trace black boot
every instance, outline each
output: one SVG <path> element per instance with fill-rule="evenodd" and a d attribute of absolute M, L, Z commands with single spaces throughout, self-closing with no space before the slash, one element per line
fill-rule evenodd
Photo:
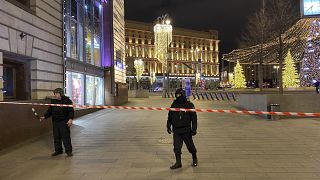
<path fill-rule="evenodd" d="M 198 166 L 198 159 L 196 154 L 192 154 L 193 161 L 192 166 L 194 167 Z"/>
<path fill-rule="evenodd" d="M 52 157 L 57 156 L 63 153 L 59 151 L 55 151 L 55 152 L 51 154 Z"/>
<path fill-rule="evenodd" d="M 173 170 L 176 169 L 182 168 L 181 158 L 181 154 L 179 155 L 176 154 L 176 163 L 172 166 L 169 168 Z"/>

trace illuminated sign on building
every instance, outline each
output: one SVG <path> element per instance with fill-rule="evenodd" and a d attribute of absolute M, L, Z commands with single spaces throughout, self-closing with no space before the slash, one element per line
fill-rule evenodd
<path fill-rule="evenodd" d="M 301 0 L 301 10 L 302 16 L 307 17 L 320 17 L 320 0 Z"/>

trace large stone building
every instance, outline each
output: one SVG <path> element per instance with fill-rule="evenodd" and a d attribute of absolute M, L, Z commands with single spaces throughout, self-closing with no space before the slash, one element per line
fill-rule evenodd
<path fill-rule="evenodd" d="M 125 102 L 127 98 L 125 79 L 125 68 L 115 64 L 124 64 L 125 47 L 124 40 L 124 0 L 112 0 L 108 1 L 100 0 L 0 0 L 0 100 L 32 100 L 43 99 L 52 94 L 52 90 L 58 87 L 65 87 L 67 95 L 71 97 L 75 104 L 100 105 L 105 103 L 114 104 Z"/>
<path fill-rule="evenodd" d="M 218 32 L 213 30 L 207 32 L 178 28 L 173 27 L 173 41 L 170 45 L 169 50 L 169 59 L 168 61 L 169 71 L 172 83 L 171 84 L 176 86 L 180 83 L 173 83 L 180 79 L 190 77 L 194 83 L 195 72 L 194 70 L 195 66 L 199 64 L 201 58 L 201 74 L 203 78 L 209 81 L 215 81 L 219 79 L 219 47 Z M 159 85 L 161 84 L 163 71 L 161 63 L 156 59 L 155 54 L 154 37 L 153 28 L 154 24 L 150 23 L 145 23 L 127 20 L 126 21 L 126 61 L 128 69 L 127 72 L 128 78 L 133 78 L 134 74 L 133 65 L 134 60 L 141 59 L 145 62 L 145 76 L 149 76 L 151 72 L 155 72 L 158 78 Z"/>

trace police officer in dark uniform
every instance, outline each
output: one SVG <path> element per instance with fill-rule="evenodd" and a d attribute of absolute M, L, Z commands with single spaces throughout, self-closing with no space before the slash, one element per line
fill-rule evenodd
<path fill-rule="evenodd" d="M 192 155 L 193 161 L 192 166 L 194 167 L 198 165 L 197 152 L 196 148 L 193 141 L 192 136 L 195 136 L 197 133 L 197 116 L 196 112 L 178 112 L 170 111 L 168 115 L 167 127 L 167 131 L 170 135 L 173 131 L 173 139 L 174 151 L 176 159 L 176 163 L 169 168 L 173 169 L 177 169 L 182 167 L 181 158 L 181 153 L 182 155 L 181 148 L 182 150 L 183 141 L 186 145 L 188 150 Z M 186 95 L 184 90 L 178 89 L 175 94 L 176 99 L 171 106 L 171 108 L 179 108 L 194 109 L 194 104 L 187 100 Z"/>
<path fill-rule="evenodd" d="M 72 147 L 70 133 L 70 127 L 72 126 L 72 122 L 74 117 L 74 108 L 72 107 L 60 107 L 50 106 L 44 116 L 40 118 L 40 122 L 41 122 L 45 119 L 52 117 L 53 132 L 54 142 L 55 151 L 52 155 L 52 156 L 56 156 L 61 154 L 63 153 L 62 142 L 63 142 L 67 156 L 69 157 L 73 156 L 72 151 Z M 54 94 L 55 98 L 51 100 L 51 104 L 62 104 L 71 105 L 73 104 L 71 100 L 67 97 L 64 94 L 64 93 L 63 89 L 59 88 L 58 88 L 54 90 Z"/>

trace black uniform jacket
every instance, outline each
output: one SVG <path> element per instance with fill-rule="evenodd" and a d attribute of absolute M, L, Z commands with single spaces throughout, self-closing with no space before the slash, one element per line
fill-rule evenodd
<path fill-rule="evenodd" d="M 57 122 L 62 121 L 67 121 L 74 118 L 74 108 L 72 107 L 60 107 L 50 106 L 44 116 L 45 116 L 46 119 L 52 116 L 52 120 Z M 53 99 L 51 100 L 51 104 L 63 104 L 72 105 L 72 102 L 68 97 L 64 96 L 60 99 L 62 100 Z"/>
<path fill-rule="evenodd" d="M 181 112 L 169 111 L 167 123 L 167 128 L 170 129 L 172 125 L 173 131 L 174 133 L 178 133 L 179 134 L 184 133 L 188 133 L 192 131 L 197 131 L 197 116 L 196 112 Z M 181 103 L 176 100 L 175 100 L 171 106 L 171 108 L 176 108 L 195 109 L 194 104 L 188 101 L 182 102 Z"/>

